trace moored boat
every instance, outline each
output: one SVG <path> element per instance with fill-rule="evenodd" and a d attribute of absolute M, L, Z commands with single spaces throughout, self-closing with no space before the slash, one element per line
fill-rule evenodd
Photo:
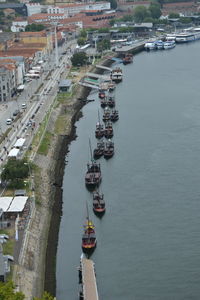
<path fill-rule="evenodd" d="M 85 176 L 85 183 L 88 188 L 94 188 L 100 184 L 101 180 L 101 169 L 100 164 L 97 164 L 96 161 L 92 160 L 91 162 L 87 164 L 87 170 Z"/>
<path fill-rule="evenodd" d="M 175 47 L 176 45 L 175 41 L 167 41 L 165 42 L 164 43 L 164 49 L 171 49 Z"/>
<path fill-rule="evenodd" d="M 107 106 L 104 110 L 104 111 L 103 115 L 102 120 L 105 122 L 109 121 L 111 117 L 111 113 L 109 108 Z"/>
<path fill-rule="evenodd" d="M 111 73 L 110 77 L 112 78 L 110 79 L 116 83 L 118 83 L 122 81 L 123 77 L 122 69 L 120 68 L 116 68 L 112 70 Z"/>
<path fill-rule="evenodd" d="M 109 92 L 113 92 L 114 91 L 116 87 L 115 83 L 111 81 L 108 85 L 108 90 Z"/>
<path fill-rule="evenodd" d="M 99 90 L 99 97 L 100 99 L 104 99 L 106 95 L 105 91 L 101 90 Z"/>
<path fill-rule="evenodd" d="M 99 110 L 98 113 L 98 121 L 96 125 L 95 136 L 97 138 L 102 138 L 104 135 L 104 125 L 100 123 L 100 119 Z"/>
<path fill-rule="evenodd" d="M 110 140 L 108 140 L 105 145 L 104 152 L 104 158 L 108 158 L 107 159 L 112 157 L 114 154 L 114 142 L 113 142 Z"/>
<path fill-rule="evenodd" d="M 99 193 L 100 192 L 96 191 L 93 194 L 93 210 L 96 214 L 101 215 L 104 213 L 105 213 L 105 208 L 106 210 L 105 206 L 104 195 Z"/>
<path fill-rule="evenodd" d="M 112 123 L 111 122 L 107 122 L 105 125 L 105 127 L 104 134 L 105 138 L 112 138 L 113 136 L 113 130 Z"/>
<path fill-rule="evenodd" d="M 123 59 L 123 64 L 125 65 L 133 62 L 133 54 L 129 53 L 125 54 L 125 55 Z"/>
<path fill-rule="evenodd" d="M 101 98 L 101 107 L 104 108 L 108 105 L 108 102 L 106 96 L 105 98 Z"/>
<path fill-rule="evenodd" d="M 113 109 L 110 115 L 110 120 L 113 122 L 117 121 L 119 118 L 119 114 L 117 110 L 115 109 L 114 111 Z"/>
<path fill-rule="evenodd" d="M 156 49 L 160 50 L 164 49 L 164 42 L 161 40 L 159 40 L 155 42 L 156 44 Z"/>
<path fill-rule="evenodd" d="M 102 124 L 98 122 L 97 122 L 96 126 L 95 135 L 96 138 L 102 138 L 104 135 L 104 128 L 103 124 Z"/>
<path fill-rule="evenodd" d="M 150 50 L 155 50 L 156 49 L 156 45 L 155 41 L 150 41 L 146 43 L 145 44 L 144 46 L 145 50 L 149 51 Z"/>
<path fill-rule="evenodd" d="M 108 98 L 107 105 L 112 108 L 115 107 L 115 98 L 113 96 L 109 96 Z"/>
<path fill-rule="evenodd" d="M 103 140 L 98 142 L 97 143 L 97 147 L 94 149 L 93 154 L 94 159 L 98 159 L 99 158 L 104 154 L 104 150 L 105 144 Z"/>
<path fill-rule="evenodd" d="M 84 224 L 84 232 L 82 236 L 82 250 L 87 253 L 93 251 L 95 249 L 97 242 L 95 230 L 95 227 L 93 223 L 89 218 L 87 215 L 85 226 Z"/>

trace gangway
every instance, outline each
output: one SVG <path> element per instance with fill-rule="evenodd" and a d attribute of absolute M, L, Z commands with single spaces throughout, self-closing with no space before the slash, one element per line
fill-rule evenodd
<path fill-rule="evenodd" d="M 79 81 L 79 85 L 86 87 L 88 87 L 94 89 L 99 89 L 99 86 L 94 85 L 86 82 L 83 82 Z"/>
<path fill-rule="evenodd" d="M 97 65 L 94 67 L 98 68 L 112 72 L 111 71 L 113 70 L 110 68 L 105 66 Z"/>
<path fill-rule="evenodd" d="M 88 72 L 88 73 L 85 74 L 90 77 L 104 80 L 108 80 L 110 77 L 109 76 L 97 74 Z"/>
<path fill-rule="evenodd" d="M 94 263 L 91 259 L 85 258 L 82 254 L 80 264 L 81 281 L 82 285 L 82 289 L 81 293 L 82 299 L 87 300 L 99 300 L 97 288 L 95 272 L 94 267 Z"/>

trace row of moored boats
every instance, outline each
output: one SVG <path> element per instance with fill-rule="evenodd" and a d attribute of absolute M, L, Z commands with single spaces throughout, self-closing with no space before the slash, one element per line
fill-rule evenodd
<path fill-rule="evenodd" d="M 186 43 L 198 40 L 200 39 L 200 28 L 195 28 L 190 31 L 185 30 L 185 31 L 178 33 L 167 34 L 164 40 L 152 40 L 147 42 L 144 47 L 145 47 L 146 50 L 151 50 L 170 49 L 175 47 L 176 45 L 176 43 Z"/>
<path fill-rule="evenodd" d="M 104 194 L 100 192 L 99 188 L 102 178 L 101 165 L 96 161 L 102 157 L 106 159 L 110 159 L 114 155 L 115 151 L 114 143 L 112 139 L 114 135 L 113 125 L 119 118 L 119 114 L 116 108 L 116 103 L 114 93 L 115 88 L 115 84 L 122 81 L 123 76 L 121 68 L 116 68 L 111 71 L 111 80 L 109 85 L 99 87 L 99 97 L 100 105 L 102 109 L 102 118 L 100 117 L 100 113 L 98 110 L 98 120 L 96 124 L 95 132 L 95 136 L 97 140 L 97 144 L 93 151 L 92 150 L 91 142 L 89 141 L 91 159 L 87 164 L 87 168 L 85 176 L 85 184 L 88 190 L 92 192 L 93 206 L 93 211 L 97 216 L 102 217 L 105 212 L 106 208 Z M 95 230 L 95 226 L 89 216 L 88 205 L 87 210 L 86 222 L 84 227 L 84 231 L 82 237 L 82 251 L 88 255 L 92 253 L 96 246 L 97 242 Z"/>

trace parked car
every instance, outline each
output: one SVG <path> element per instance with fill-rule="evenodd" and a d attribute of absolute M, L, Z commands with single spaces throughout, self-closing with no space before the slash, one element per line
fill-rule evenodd
<path fill-rule="evenodd" d="M 18 109 L 13 112 L 13 116 L 17 116 L 18 115 L 20 111 Z"/>

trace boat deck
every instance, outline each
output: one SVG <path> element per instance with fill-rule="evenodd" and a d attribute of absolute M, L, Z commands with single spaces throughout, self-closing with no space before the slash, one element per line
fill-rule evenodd
<path fill-rule="evenodd" d="M 83 290 L 84 300 L 97 300 L 99 299 L 98 294 L 96 282 L 96 278 L 94 270 L 94 264 L 92 260 L 88 259 L 83 257 L 81 260 L 82 270 L 82 276 Z"/>

